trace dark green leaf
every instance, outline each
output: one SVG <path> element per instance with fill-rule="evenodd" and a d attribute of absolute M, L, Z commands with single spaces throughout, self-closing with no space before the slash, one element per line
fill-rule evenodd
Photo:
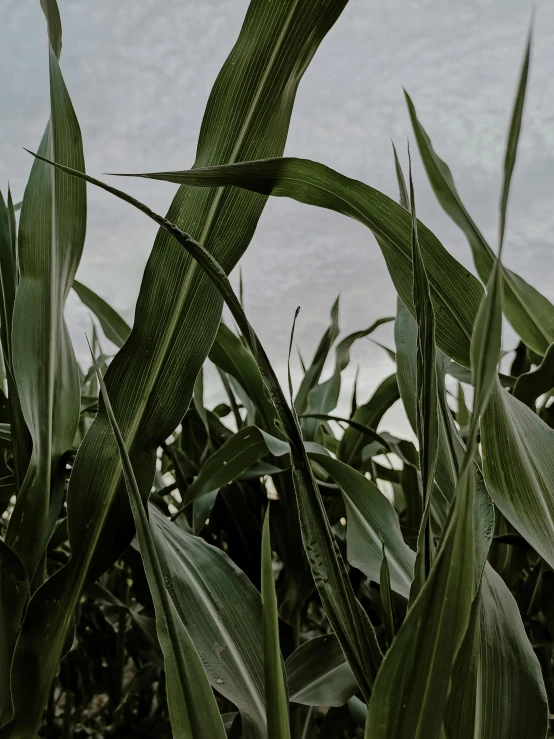
<path fill-rule="evenodd" d="M 288 698 L 283 671 L 283 667 L 279 643 L 279 632 L 277 600 L 275 590 L 270 539 L 269 517 L 271 505 L 269 502 L 264 521 L 262 539 L 261 591 L 262 595 L 263 617 L 264 667 L 268 739 L 290 739 L 290 731 L 288 707 Z"/>
<path fill-rule="evenodd" d="M 313 706 L 341 706 L 353 695 L 357 692 L 357 683 L 341 648 L 340 644 L 334 634 L 329 634 L 310 639 L 295 650 L 286 661 L 290 698 L 292 702 Z"/>

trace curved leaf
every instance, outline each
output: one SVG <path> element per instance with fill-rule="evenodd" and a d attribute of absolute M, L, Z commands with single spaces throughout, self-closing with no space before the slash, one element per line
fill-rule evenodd
<path fill-rule="evenodd" d="M 149 506 L 151 524 L 155 529 L 158 549 L 163 548 L 166 581 L 176 609 L 193 641 L 213 688 L 237 706 L 241 714 L 245 739 L 262 738 L 267 734 L 264 693 L 262 610 L 260 595 L 245 575 L 223 551 L 206 543 L 203 539 L 189 534 L 170 521 L 154 506 Z"/>
<path fill-rule="evenodd" d="M 221 317 L 222 299 L 207 277 L 166 228 L 161 230 L 157 237 L 145 271 L 132 332 L 106 373 L 106 383 L 143 497 L 149 493 L 155 469 L 156 448 L 180 423 L 189 405 L 197 375 L 215 338 Z M 262 0 L 252 0 L 239 39 L 221 70 L 210 97 L 202 124 L 195 165 L 201 166 L 283 154 L 297 86 L 317 48 L 342 11 L 347 0 L 278 0 L 269 4 Z M 94 579 L 116 559 L 131 539 L 133 528 L 127 498 L 124 492 L 118 452 L 102 406 L 75 459 L 68 491 L 68 522 L 72 559 L 45 584 L 31 600 L 18 644 L 17 666 L 21 705 L 25 705 L 25 724 L 36 731 L 61 655 L 70 633 L 73 614 L 87 579 Z M 194 190 L 183 186 L 174 199 L 167 216 L 199 238 L 229 272 L 248 246 L 266 199 L 237 190 Z M 13 728 L 14 736 L 24 737 L 23 724 Z M 46 625 L 42 614 L 50 614 Z"/>
<path fill-rule="evenodd" d="M 383 253 L 396 290 L 411 314 L 415 315 L 412 296 L 411 235 L 411 218 L 409 212 L 385 195 L 361 182 L 348 178 L 319 163 L 295 158 L 281 158 L 224 166 L 215 166 L 179 172 L 167 172 L 133 175 L 202 187 L 232 185 L 260 193 L 289 197 L 308 204 L 327 208 L 356 219 L 372 230 Z M 418 229 L 421 252 L 431 287 L 431 295 L 436 317 L 436 341 L 443 352 L 463 365 L 470 367 L 469 349 L 472 329 L 483 291 L 478 281 L 451 256 L 427 227 L 419 222 Z"/>
<path fill-rule="evenodd" d="M 552 462 L 554 451 L 554 430 L 548 426 L 528 407 L 508 393 L 497 383 L 492 395 L 488 408 L 481 422 L 481 435 L 484 476 L 487 488 L 496 506 L 517 530 L 550 565 L 554 567 L 554 469 Z"/>
<path fill-rule="evenodd" d="M 492 567 L 486 565 L 479 595 L 474 604 L 472 618 L 476 623 L 469 633 L 458 655 L 445 723 L 448 739 L 479 739 L 483 737 L 494 739 L 544 739 L 548 729 L 548 706 L 544 684 L 539 663 L 526 634 L 516 602 L 505 583 Z"/>
<path fill-rule="evenodd" d="M 415 554 L 404 542 L 396 513 L 387 499 L 375 485 L 362 474 L 343 462 L 324 455 L 310 453 L 310 457 L 329 473 L 341 489 L 347 510 L 347 560 L 374 581 L 380 583 L 380 571 L 383 558 L 383 542 L 386 548 L 392 589 L 407 598 L 413 577 Z"/>
<path fill-rule="evenodd" d="M 376 430 L 379 423 L 384 413 L 400 398 L 396 376 L 393 374 L 381 382 L 370 399 L 363 405 L 358 407 L 352 418 L 356 423 Z M 345 432 L 339 443 L 337 455 L 343 462 L 353 465 L 359 457 L 362 449 L 367 442 L 367 435 L 352 424 Z"/>
<path fill-rule="evenodd" d="M 295 650 L 286 661 L 290 698 L 291 702 L 312 706 L 341 706 L 353 695 L 357 692 L 357 684 L 339 643 L 334 633 L 310 639 Z"/>
<path fill-rule="evenodd" d="M 107 338 L 118 347 L 121 348 L 130 334 L 131 329 L 121 316 L 105 301 L 92 290 L 74 279 L 72 287 L 84 305 L 92 311 L 99 321 L 103 331 Z"/>
<path fill-rule="evenodd" d="M 465 234 L 471 247 L 476 268 L 483 282 L 487 282 L 494 263 L 494 253 L 463 204 L 458 193 L 450 170 L 446 164 L 435 152 L 429 137 L 419 120 L 413 103 L 406 92 L 406 100 L 420 154 L 432 187 L 439 202 L 445 211 Z M 504 293 L 504 311 L 511 324 L 527 345 L 540 354 L 544 354 L 549 345 L 554 341 L 554 305 L 518 275 L 504 267 L 503 273 Z M 523 72 L 516 104 L 519 108 L 519 127 L 521 124 L 521 114 L 528 72 L 530 45 L 528 44 L 525 56 Z"/>

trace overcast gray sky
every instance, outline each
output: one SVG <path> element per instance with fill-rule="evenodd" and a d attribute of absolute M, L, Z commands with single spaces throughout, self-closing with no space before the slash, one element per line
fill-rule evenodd
<path fill-rule="evenodd" d="M 300 85 L 285 154 L 316 159 L 397 197 L 390 142 L 393 137 L 401 151 L 410 132 L 401 86 L 409 91 L 439 153 L 449 163 L 464 201 L 486 235 L 494 239 L 504 140 L 529 20 L 528 0 L 413 0 L 351 0 L 340 19 L 324 41 Z M 82 129 L 88 172 L 98 177 L 104 171 L 150 171 L 187 168 L 194 160 L 197 135 L 207 97 L 220 67 L 234 43 L 249 2 L 243 0 L 59 0 L 64 32 L 62 68 Z M 308 359 L 326 325 L 332 300 L 341 293 L 341 328 L 346 331 L 364 328 L 380 316 L 394 314 L 396 296 L 379 250 L 367 229 L 338 215 L 280 199 L 270 200 L 242 264 L 247 311 L 282 375 L 294 307 L 302 305 L 297 340 Z M 506 262 L 553 301 L 554 161 L 554 4 L 551 0 L 538 0 L 531 81 L 512 197 L 505 254 Z M 9 180 L 16 198 L 21 198 L 31 160 L 21 147 L 37 148 L 48 114 L 47 52 L 45 23 L 38 0 L 3 0 L 0 11 L 0 129 L 0 188 Z M 144 216 L 107 195 L 89 187 L 89 216 L 86 246 L 78 276 L 131 321 L 139 286 L 156 228 Z M 473 269 L 469 248 L 459 232 L 439 209 L 418 161 L 414 172 L 419 216 L 459 260 Z M 365 396 L 394 368 L 383 351 L 364 340 L 353 352 Z M 125 187 L 159 211 L 165 212 L 176 186 L 163 183 L 125 180 Z M 67 316 L 79 357 L 85 357 L 84 333 L 90 326 L 86 311 L 73 296 L 68 301 Z M 375 337 L 392 346 L 391 328 L 383 327 Z M 506 347 L 514 343 L 509 333 L 505 335 Z M 393 414 L 393 426 L 402 421 Z"/>

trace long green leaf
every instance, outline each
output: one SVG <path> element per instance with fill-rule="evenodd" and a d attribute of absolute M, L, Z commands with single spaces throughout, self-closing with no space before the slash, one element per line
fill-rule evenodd
<path fill-rule="evenodd" d="M 290 729 L 287 692 L 285 682 L 279 640 L 278 610 L 273 571 L 270 538 L 269 518 L 271 505 L 269 502 L 264 521 L 262 539 L 261 591 L 262 595 L 263 613 L 264 668 L 267 718 L 268 739 L 290 739 Z"/>
<path fill-rule="evenodd" d="M 363 405 L 358 407 L 352 418 L 354 422 L 375 430 L 384 414 L 399 398 L 399 392 L 396 377 L 394 373 L 381 382 L 369 400 Z M 346 463 L 355 466 L 360 456 L 362 448 L 367 444 L 367 434 L 351 425 L 345 432 L 339 444 L 337 456 Z"/>
<path fill-rule="evenodd" d="M 24 417 L 32 438 L 32 454 L 28 470 L 9 523 L 6 541 L 18 553 L 31 578 L 39 564 L 50 534 L 49 526 L 58 516 L 49 516 L 51 484 L 54 478 L 64 473 L 62 456 L 72 446 L 79 419 L 80 397 L 78 370 L 63 314 L 65 302 L 81 257 L 86 229 L 86 184 L 37 160 L 33 164 L 23 200 L 19 230 L 19 267 L 20 277 L 13 309 L 13 371 Z M 61 27 L 56 0 L 44 0 L 42 4 L 47 20 L 49 37 L 50 117 L 39 151 L 51 159 L 84 172 L 84 161 L 80 129 L 59 67 L 58 58 L 61 48 Z M 42 573 L 36 579 L 40 585 Z"/>
<path fill-rule="evenodd" d="M 295 409 L 299 415 L 305 412 L 307 407 L 309 394 L 317 384 L 321 375 L 325 362 L 333 344 L 339 333 L 338 317 L 339 311 L 339 300 L 338 297 L 332 307 L 331 314 L 331 322 L 320 341 L 311 363 L 307 368 L 295 398 Z"/>
<path fill-rule="evenodd" d="M 303 543 L 316 585 L 324 607 L 364 695 L 368 697 L 382 657 L 371 622 L 355 595 L 337 544 L 333 536 L 323 501 L 311 469 L 295 412 L 289 408 L 272 366 L 252 327 L 248 321 L 223 269 L 205 248 L 166 219 L 156 214 L 131 196 L 87 175 L 52 162 L 53 166 L 60 167 L 76 176 L 100 187 L 134 206 L 169 231 L 194 258 L 220 291 L 256 361 L 274 405 L 283 431 L 290 443 L 294 485 L 302 530 Z"/>
<path fill-rule="evenodd" d="M 482 739 L 493 737 L 500 739 L 545 739 L 548 726 L 548 705 L 540 665 L 526 634 L 516 602 L 504 582 L 491 566 L 486 566 L 479 596 L 474 602 L 472 618 L 475 622 L 458 655 L 445 722 L 448 739 Z"/>
<path fill-rule="evenodd" d="M 302 417 L 315 419 L 311 422 L 303 422 L 303 433 L 305 438 L 312 440 L 316 431 L 315 414 L 327 414 L 336 408 L 339 398 L 341 386 L 341 374 L 350 362 L 350 350 L 355 342 L 370 335 L 376 328 L 394 319 L 389 317 L 376 320 L 369 328 L 349 334 L 337 344 L 335 351 L 335 366 L 334 371 L 330 378 L 324 382 L 316 385 L 309 392 L 305 412 L 298 412 Z"/>
<path fill-rule="evenodd" d="M 158 550 L 163 550 L 166 583 L 176 609 L 195 646 L 213 688 L 234 704 L 241 712 L 244 739 L 263 739 L 267 733 L 264 691 L 262 613 L 260 594 L 244 574 L 223 551 L 206 543 L 203 539 L 189 534 L 170 521 L 151 504 L 149 510 L 151 525 L 154 531 Z"/>
<path fill-rule="evenodd" d="M 415 554 L 404 542 L 396 514 L 391 504 L 376 486 L 362 474 L 346 464 L 329 456 L 313 453 L 308 455 L 328 472 L 341 489 L 347 510 L 347 558 L 350 563 L 362 571 L 373 581 L 380 582 L 380 571 L 383 558 L 382 547 L 385 542 L 392 589 L 407 598 L 409 594 L 414 572 Z"/>
<path fill-rule="evenodd" d="M 0 289 L 1 293 L 0 308 L 0 334 L 8 391 L 8 401 L 10 406 L 14 462 L 14 473 L 17 493 L 19 491 L 27 470 L 30 454 L 30 440 L 26 424 L 23 416 L 17 387 L 13 374 L 12 329 L 13 312 L 17 283 L 17 239 L 15 215 L 10 191 L 8 189 L 8 199 L 6 204 L 0 192 Z"/>
<path fill-rule="evenodd" d="M 145 272 L 137 304 L 134 327 L 127 341 L 108 369 L 105 380 L 143 497 L 149 493 L 155 469 L 156 447 L 176 429 L 189 405 L 195 380 L 216 335 L 221 318 L 222 300 L 208 278 L 167 230 L 160 229 Z M 240 35 L 212 90 L 202 124 L 195 166 L 282 155 L 297 87 L 317 48 L 342 11 L 347 0 L 252 0 Z M 24 726 L 36 732 L 57 666 L 70 634 L 73 615 L 86 580 L 95 578 L 118 557 L 132 537 L 133 526 L 124 489 L 118 453 L 105 413 L 102 408 L 82 443 L 73 468 L 68 493 L 68 524 L 71 549 L 71 561 L 51 578 L 30 602 L 18 647 L 16 664 L 18 692 L 16 702 L 21 708 L 21 723 L 13 725 L 14 736 L 24 736 Z M 167 216 L 201 240 L 228 273 L 247 248 L 265 203 L 265 198 L 237 190 L 194 190 L 185 186 L 177 192 Z"/>
<path fill-rule="evenodd" d="M 554 567 L 554 469 L 552 463 L 554 452 L 554 431 L 548 426 L 528 407 L 508 393 L 497 383 L 481 425 L 483 468 L 487 488 L 496 506 L 515 528 L 550 565 Z"/>
<path fill-rule="evenodd" d="M 224 739 L 226 735 L 216 701 L 199 656 L 168 592 L 164 571 L 168 568 L 164 560 L 164 547 L 157 542 L 156 529 L 151 527 L 123 438 L 113 411 L 105 384 L 91 349 L 96 373 L 109 422 L 118 446 L 145 571 L 154 605 L 157 633 L 164 656 L 167 697 L 173 735 L 177 739 L 203 739 L 207 736 Z"/>
<path fill-rule="evenodd" d="M 218 185 L 232 185 L 260 193 L 289 197 L 311 205 L 315 205 L 339 212 L 357 220 L 372 230 L 383 253 L 396 290 L 411 314 L 415 315 L 412 296 L 411 237 L 411 218 L 409 212 L 385 195 L 361 182 L 348 178 L 319 163 L 295 158 L 283 158 L 175 172 L 152 173 L 139 176 L 203 187 Z M 438 346 L 449 356 L 465 366 L 470 367 L 469 349 L 473 325 L 482 294 L 482 289 L 477 280 L 450 255 L 428 228 L 419 222 L 418 230 L 421 252 L 428 276 L 436 319 L 436 338 Z"/>
<path fill-rule="evenodd" d="M 525 736 L 518 733 L 526 723 L 527 705 L 532 708 L 534 715 L 529 718 L 530 739 L 543 739 L 545 732 L 545 713 L 544 684 L 538 663 L 525 632 L 519 612 L 514 608 L 513 599 L 505 583 L 486 563 L 481 588 L 472 608 L 472 621 L 457 658 L 445 721 L 451 731 L 458 731 L 451 739 L 473 737 L 469 728 L 476 726 L 475 739 L 482 739 L 490 734 L 486 731 L 478 735 L 479 725 L 475 725 L 475 715 L 479 714 L 482 727 L 499 727 L 498 737 L 521 739 Z M 408 418 L 415 419 L 415 383 L 410 356 L 415 367 L 416 339 L 416 324 L 404 308 L 400 307 L 395 328 L 397 343 L 398 381 Z M 448 410 L 441 408 L 440 439 L 437 478 L 440 488 L 449 501 L 452 497 L 458 470 L 462 463 L 464 447 Z M 489 499 L 480 472 L 475 468 L 476 504 L 474 514 L 477 528 L 481 527 L 488 536 L 475 538 L 475 562 L 484 562 L 492 533 L 492 511 L 487 503 Z M 438 400 L 444 400 L 444 383 L 442 382 Z M 503 624 L 501 631 L 495 627 L 498 622 Z M 488 410 L 482 420 L 482 428 L 487 416 Z M 494 401 L 493 393 L 489 407 Z"/>
<path fill-rule="evenodd" d="M 103 331 L 107 338 L 118 347 L 121 348 L 128 337 L 130 333 L 131 329 L 121 316 L 105 301 L 92 290 L 74 279 L 72 287 L 84 305 L 92 311 L 99 321 Z"/>
<path fill-rule="evenodd" d="M 444 161 L 434 151 L 431 140 L 419 120 L 413 103 L 406 92 L 408 108 L 422 160 L 431 184 L 441 206 L 465 234 L 471 247 L 476 268 L 482 280 L 487 283 L 494 262 L 494 253 L 463 204 L 458 193 L 450 170 Z M 504 267 L 503 273 L 504 291 L 504 311 L 511 324 L 527 345 L 539 353 L 543 355 L 547 348 L 554 340 L 554 305 L 518 275 Z M 513 119 L 514 133 L 518 131 L 521 125 L 521 119 L 529 66 L 530 37 L 525 55 Z"/>
<path fill-rule="evenodd" d="M 0 538 L 0 695 L 0 727 L 9 722 L 12 716 L 12 696 L 10 676 L 11 666 L 11 659 L 24 610 L 30 592 L 28 576 L 22 563 L 17 554 Z"/>
<path fill-rule="evenodd" d="M 287 658 L 286 665 L 291 702 L 312 706 L 341 706 L 353 695 L 357 692 L 357 684 L 339 643 L 334 634 L 328 634 L 310 639 L 299 647 Z"/>
<path fill-rule="evenodd" d="M 425 266 L 422 259 L 419 242 L 414 190 L 410 160 L 409 180 L 410 204 L 412 220 L 413 301 L 415 309 L 417 328 L 417 366 L 416 383 L 417 387 L 416 426 L 419 448 L 419 458 L 422 483 L 423 515 L 418 540 L 418 554 L 415 567 L 415 577 L 411 594 L 412 600 L 417 596 L 429 573 L 434 556 L 434 543 L 431 525 L 431 498 L 433 491 L 438 452 L 439 438 L 435 337 L 435 318 L 430 295 L 430 288 Z"/>

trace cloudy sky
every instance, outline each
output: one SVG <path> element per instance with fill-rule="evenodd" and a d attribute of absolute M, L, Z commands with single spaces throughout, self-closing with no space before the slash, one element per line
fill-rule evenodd
<path fill-rule="evenodd" d="M 401 86 L 409 91 L 439 153 L 449 164 L 466 205 L 487 236 L 493 239 L 497 228 L 497 206 L 505 133 L 529 21 L 528 0 L 351 0 L 340 19 L 324 41 L 300 86 L 285 154 L 318 160 L 397 197 L 390 138 L 402 149 L 410 132 Z M 59 0 L 64 30 L 62 69 L 82 128 L 88 172 L 97 176 L 106 171 L 150 171 L 186 168 L 192 164 L 203 110 L 217 72 L 234 43 L 248 4 L 245 0 Z M 290 325 L 296 305 L 303 307 L 296 337 L 304 355 L 309 357 L 327 323 L 331 303 L 340 292 L 342 331 L 362 329 L 379 317 L 395 313 L 395 294 L 379 249 L 367 229 L 340 216 L 277 198 L 269 202 L 242 265 L 247 309 L 275 364 L 283 370 Z M 554 301 L 554 206 L 554 3 L 538 0 L 530 90 L 511 205 L 505 255 L 507 264 Z M 38 0 L 3 0 L 0 11 L 0 128 L 0 188 L 9 180 L 16 198 L 21 198 L 31 160 L 21 147 L 37 148 L 48 114 L 47 50 L 45 24 Z M 131 322 L 144 266 L 155 235 L 155 227 L 139 213 L 101 192 L 89 188 L 89 216 L 86 246 L 78 278 L 106 298 Z M 414 170 L 419 215 L 459 260 L 472 268 L 469 247 L 435 202 L 418 161 Z M 382 350 L 365 340 L 353 352 L 365 396 L 394 368 Z M 125 187 L 157 210 L 165 212 L 176 186 L 162 183 L 126 180 Z M 85 357 L 84 333 L 91 326 L 86 311 L 73 296 L 68 302 L 67 317 L 79 356 Z M 385 326 L 375 337 L 392 346 L 391 331 Z M 398 410 L 390 420 L 394 426 L 403 424 Z M 506 332 L 505 346 L 513 345 L 513 337 Z"/>

